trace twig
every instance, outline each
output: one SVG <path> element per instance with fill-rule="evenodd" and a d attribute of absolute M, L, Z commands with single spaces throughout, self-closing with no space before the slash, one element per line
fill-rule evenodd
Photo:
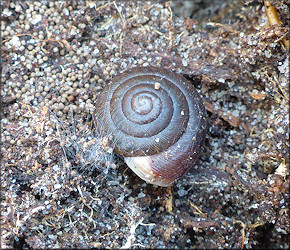
<path fill-rule="evenodd" d="M 276 10 L 274 6 L 272 6 L 270 2 L 265 0 L 264 3 L 266 11 L 266 12 L 268 19 L 270 25 L 274 25 L 281 26 L 282 23 L 281 22 L 279 18 Z M 288 50 L 289 46 L 289 41 L 286 36 L 283 36 L 281 40 L 282 43 Z"/>
<path fill-rule="evenodd" d="M 240 223 L 242 227 L 241 234 L 242 232 L 242 238 L 241 249 L 245 248 L 244 247 L 245 238 L 245 234 L 246 224 L 243 222 L 239 220 L 235 220 L 234 222 L 235 223 L 233 224 Z"/>

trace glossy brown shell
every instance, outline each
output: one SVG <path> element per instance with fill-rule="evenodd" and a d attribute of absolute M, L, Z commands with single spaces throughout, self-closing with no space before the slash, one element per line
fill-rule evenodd
<path fill-rule="evenodd" d="M 110 84 L 105 87 L 97 99 L 95 118 L 97 124 L 101 124 L 105 133 L 113 136 L 115 144 L 115 151 L 119 154 L 125 157 L 125 162 L 130 162 L 137 157 L 142 157 L 149 164 L 146 175 L 151 174 L 152 180 L 155 178 L 167 179 L 166 183 L 170 183 L 184 175 L 190 169 L 201 152 L 204 142 L 206 131 L 206 112 L 201 98 L 191 83 L 180 75 L 169 70 L 156 67 L 137 67 L 117 75 Z M 146 178 L 141 174 L 134 170 L 135 166 L 132 168 L 142 179 Z M 156 183 L 153 181 L 145 180 L 151 183 Z"/>

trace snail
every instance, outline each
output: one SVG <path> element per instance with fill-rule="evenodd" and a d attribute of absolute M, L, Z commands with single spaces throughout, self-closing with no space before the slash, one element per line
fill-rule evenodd
<path fill-rule="evenodd" d="M 137 67 L 118 74 L 112 80 L 112 82 L 105 87 L 97 98 L 94 116 L 96 124 L 101 124 L 105 133 L 113 136 L 114 140 L 114 151 L 118 154 L 124 157 L 125 163 L 141 178 L 147 182 L 161 186 L 168 186 L 187 173 L 199 156 L 203 148 L 207 128 L 206 113 L 202 100 L 197 91 L 189 81 L 180 75 L 169 70 L 163 68 L 148 66 L 150 67 Z"/>

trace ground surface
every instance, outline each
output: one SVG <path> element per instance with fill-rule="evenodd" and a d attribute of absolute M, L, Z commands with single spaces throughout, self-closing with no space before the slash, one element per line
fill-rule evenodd
<path fill-rule="evenodd" d="M 2 85 L 1 154 L 1 248 L 23 247 L 42 248 L 70 247 L 81 248 L 99 247 L 196 248 L 289 248 L 289 86 L 287 81 L 289 77 L 287 43 L 285 35 L 289 24 L 288 1 L 270 1 L 277 11 L 282 26 L 269 26 L 263 1 L 244 1 L 176 2 L 172 3 L 103 1 L 99 2 L 36 2 L 2 1 L 1 30 Z M 133 67 L 148 65 L 165 67 L 182 74 L 190 79 L 203 97 L 208 115 L 209 128 L 204 152 L 195 168 L 168 189 L 147 184 L 135 175 L 118 156 L 112 154 L 104 138 L 97 136 L 91 115 L 94 110 L 94 103 L 101 89 L 119 72 Z"/>

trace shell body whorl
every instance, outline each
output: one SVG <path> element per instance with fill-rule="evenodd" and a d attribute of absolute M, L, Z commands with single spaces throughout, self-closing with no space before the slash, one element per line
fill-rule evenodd
<path fill-rule="evenodd" d="M 199 155 L 203 147 L 206 131 L 206 112 L 201 98 L 190 82 L 180 75 L 163 68 L 153 67 L 137 67 L 115 76 L 110 84 L 107 85 L 97 99 L 95 118 L 97 124 L 102 124 L 105 133 L 113 135 L 114 141 L 115 151 L 124 157 L 127 164 L 136 174 L 147 182 L 163 186 L 167 186 L 185 174 L 192 166 Z"/>

